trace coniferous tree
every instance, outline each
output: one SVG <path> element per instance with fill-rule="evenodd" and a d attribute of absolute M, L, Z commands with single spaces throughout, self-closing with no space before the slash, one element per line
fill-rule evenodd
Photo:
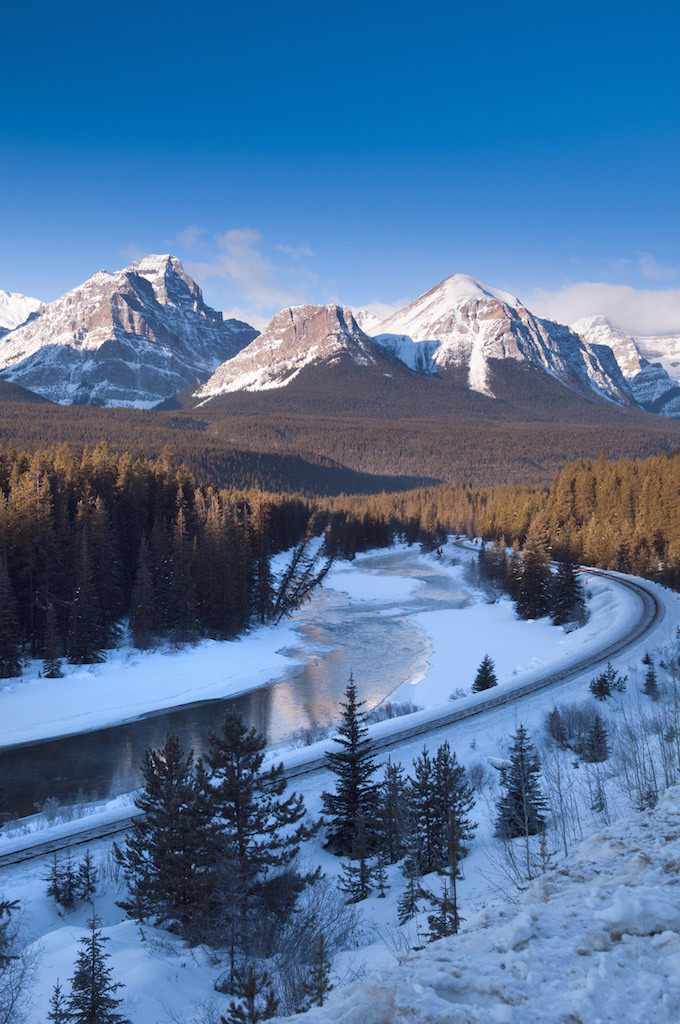
<path fill-rule="evenodd" d="M 482 659 L 472 686 L 472 692 L 479 692 L 488 689 L 497 685 L 498 681 L 495 672 L 494 663 L 488 654 Z"/>
<path fill-rule="evenodd" d="M 134 586 L 132 592 L 129 619 L 133 642 L 136 647 L 143 650 L 150 646 L 154 636 L 161 632 L 161 624 L 156 605 L 156 601 L 151 572 L 149 546 L 144 535 L 141 540 Z"/>
<path fill-rule="evenodd" d="M 605 670 L 592 680 L 589 685 L 590 692 L 599 700 L 605 700 L 615 692 L 622 692 L 626 689 L 627 676 L 622 676 L 615 670 L 610 662 L 608 662 Z"/>
<path fill-rule="evenodd" d="M 45 627 L 43 651 L 43 674 L 45 678 L 55 679 L 63 676 L 59 652 L 59 643 L 57 633 L 56 614 L 53 605 L 49 602 L 45 616 Z"/>
<path fill-rule="evenodd" d="M 83 532 L 81 542 L 76 577 L 76 586 L 71 606 L 67 646 L 69 663 L 74 664 L 89 664 L 103 661 L 103 651 L 106 644 L 106 634 L 102 626 L 97 592 L 94 585 L 86 533 Z"/>
<path fill-rule="evenodd" d="M 348 903 L 355 903 L 360 902 L 367 898 L 372 893 L 375 871 L 370 862 L 370 856 L 368 848 L 368 837 L 365 820 L 360 813 L 357 821 L 351 853 L 351 859 L 343 865 L 343 873 L 338 886 L 342 892 L 346 894 Z"/>
<path fill-rule="evenodd" d="M 597 763 L 605 761 L 609 758 L 610 752 L 606 728 L 601 716 L 596 711 L 591 725 L 587 733 L 580 752 L 584 761 L 591 763 Z"/>
<path fill-rule="evenodd" d="M 67 999 L 62 990 L 59 979 L 57 979 L 50 999 L 49 1010 L 47 1016 L 48 1020 L 55 1024 L 68 1024 L 69 1018 L 69 1014 L 67 1004 Z"/>
<path fill-rule="evenodd" d="M 307 976 L 303 984 L 303 1001 L 297 1012 L 306 1012 L 314 1006 L 323 1006 L 329 993 L 333 988 L 330 978 L 332 964 L 323 931 L 321 931 L 313 951 L 311 963 L 309 964 Z"/>
<path fill-rule="evenodd" d="M 84 899 L 88 899 L 95 894 L 98 882 L 98 871 L 94 865 L 92 856 L 88 847 L 83 859 L 78 866 L 76 880 L 76 891 L 79 898 Z"/>
<path fill-rule="evenodd" d="M 413 762 L 414 776 L 409 785 L 409 798 L 411 813 L 412 840 L 417 848 L 420 867 L 423 873 L 427 874 L 435 868 L 437 860 L 437 827 L 434 792 L 434 770 L 432 760 L 425 746 L 422 752 Z"/>
<path fill-rule="evenodd" d="M 286 781 L 282 764 L 262 770 L 266 739 L 253 728 L 248 729 L 240 715 L 228 711 L 219 734 L 211 733 L 207 763 L 212 773 L 208 793 L 220 853 L 231 865 L 232 874 L 238 879 L 241 901 L 238 911 L 241 926 L 249 912 L 256 914 L 262 926 L 285 920 L 292 911 L 299 895 L 305 886 L 318 878 L 318 873 L 302 875 L 291 865 L 299 851 L 300 843 L 315 833 L 317 827 L 307 825 L 303 820 L 306 813 L 303 798 L 295 793 L 285 798 Z"/>
<path fill-rule="evenodd" d="M 554 625 L 563 626 L 572 623 L 582 624 L 585 620 L 585 595 L 578 574 L 578 565 L 572 557 L 568 556 L 560 561 L 553 581 L 551 611 L 551 617 Z"/>
<path fill-rule="evenodd" d="M 411 919 L 419 912 L 420 908 L 419 902 L 423 895 L 419 882 L 418 876 L 414 873 L 410 873 L 408 876 L 407 884 L 403 893 L 398 902 L 397 911 L 398 920 L 400 925 L 404 925 L 407 921 Z"/>
<path fill-rule="evenodd" d="M 440 897 L 430 893 L 429 897 L 435 908 L 433 913 L 428 915 L 428 922 L 430 929 L 427 940 L 431 941 L 457 934 L 460 926 L 460 919 L 456 899 L 449 890 L 448 883 L 444 882 Z"/>
<path fill-rule="evenodd" d="M 497 808 L 496 836 L 503 839 L 509 839 L 521 836 L 528 837 L 537 834 L 545 828 L 546 803 L 540 788 L 540 764 L 537 752 L 530 740 L 524 726 L 520 724 L 509 751 L 509 764 L 503 769 L 501 783 L 503 792 Z"/>
<path fill-rule="evenodd" d="M 142 767 L 144 787 L 134 804 L 142 814 L 135 818 L 123 848 L 114 847 L 115 858 L 122 867 L 130 897 L 119 904 L 134 919 L 140 921 L 151 918 L 163 922 L 178 922 L 183 932 L 191 936 L 197 920 L 204 913 L 210 890 L 210 871 L 213 861 L 211 834 L 211 814 L 206 796 L 205 776 L 200 761 L 194 770 L 193 753 L 185 754 L 176 733 L 169 733 L 162 749 L 146 751 Z"/>
<path fill-rule="evenodd" d="M 469 852 L 468 843 L 472 841 L 477 825 L 470 821 L 469 815 L 475 803 L 473 787 L 469 783 L 465 768 L 457 762 L 456 754 L 451 752 L 448 740 L 438 748 L 433 764 L 434 845 L 436 866 L 441 870 L 450 869 L 451 859 L 455 860 L 457 873 L 460 862 Z M 452 888 L 455 893 L 455 879 L 452 877 Z"/>
<path fill-rule="evenodd" d="M 642 690 L 643 693 L 654 701 L 658 701 L 660 694 L 655 670 L 653 664 L 650 664 L 645 675 L 645 679 Z"/>
<path fill-rule="evenodd" d="M 0 559 L 0 678 L 11 678 L 21 675 L 21 649 L 16 601 L 9 577 L 6 560 L 3 555 Z"/>
<path fill-rule="evenodd" d="M 521 562 L 521 573 L 517 590 L 516 609 L 519 617 L 525 619 L 536 619 L 549 614 L 551 606 L 552 576 L 550 568 L 550 558 L 548 544 L 544 528 L 537 518 L 530 525 L 525 541 Z"/>
<path fill-rule="evenodd" d="M 408 798 L 402 765 L 394 762 L 389 757 L 384 767 L 385 773 L 379 788 L 379 797 L 376 822 L 379 847 L 389 864 L 395 864 L 406 853 L 408 828 Z"/>
<path fill-rule="evenodd" d="M 274 1017 L 278 1008 L 278 1001 L 270 984 L 269 975 L 265 972 L 258 973 L 251 964 L 245 974 L 235 971 L 232 986 L 233 993 L 241 1002 L 232 1001 L 226 1018 L 221 1016 L 221 1024 L 255 1024 Z"/>
<path fill-rule="evenodd" d="M 377 786 L 372 780 L 376 767 L 372 754 L 364 713 L 361 709 L 365 703 L 357 700 L 357 689 L 351 674 L 345 693 L 345 701 L 341 703 L 343 715 L 334 740 L 342 749 L 326 754 L 327 766 L 337 779 L 335 793 L 323 793 L 324 813 L 330 817 L 328 846 L 332 851 L 341 855 L 351 856 L 358 820 L 363 817 L 369 838 L 368 842 L 369 850 L 374 847 L 375 820 L 378 802 Z"/>
<path fill-rule="evenodd" d="M 74 1024 L 132 1024 L 117 1009 L 123 1001 L 114 994 L 123 987 L 122 983 L 114 983 L 111 978 L 112 969 L 107 963 L 109 957 L 104 948 L 104 943 L 109 940 L 103 936 L 99 928 L 100 921 L 93 912 L 89 925 L 90 933 L 80 941 L 82 948 L 77 957 L 74 973 L 71 979 L 71 992 L 67 1002 L 68 1020 Z"/>

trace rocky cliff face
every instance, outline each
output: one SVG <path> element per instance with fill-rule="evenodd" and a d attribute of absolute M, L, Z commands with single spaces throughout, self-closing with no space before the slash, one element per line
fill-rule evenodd
<path fill-rule="evenodd" d="M 465 371 L 469 388 L 493 397 L 490 381 L 490 361 L 508 359 L 526 362 L 543 370 L 582 393 L 594 393 L 623 405 L 630 404 L 630 399 L 620 370 L 609 349 L 583 340 L 568 327 L 536 317 L 528 311 L 516 297 L 483 284 L 466 275 L 454 274 L 374 328 L 372 335 L 379 345 L 414 368 L 426 372 L 436 372 L 451 367 Z"/>
<path fill-rule="evenodd" d="M 609 346 L 626 380 L 626 385 L 633 398 L 644 409 L 667 417 L 680 418 L 680 387 L 676 379 L 672 378 L 660 362 L 652 362 L 644 355 L 638 342 L 624 332 L 616 328 L 603 316 L 595 316 L 581 319 L 572 325 L 573 330 L 590 343 Z"/>
<path fill-rule="evenodd" d="M 235 356 L 219 367 L 206 383 L 194 392 L 194 397 L 200 403 L 221 394 L 237 391 L 260 391 L 284 387 L 297 377 L 304 368 L 317 364 L 333 365 L 345 357 L 360 366 L 374 365 L 379 355 L 373 343 L 357 325 L 351 310 L 331 304 L 322 306 L 306 305 L 284 309 L 276 315 L 263 333 Z"/>
<path fill-rule="evenodd" d="M 149 408 L 185 387 L 205 381 L 218 365 L 249 343 L 258 334 L 251 326 L 235 320 L 227 320 L 204 303 L 201 291 L 174 256 L 148 256 L 117 273 L 97 272 L 88 281 L 43 308 L 35 320 L 10 332 L 0 342 L 0 373 L 2 377 L 60 403 Z"/>

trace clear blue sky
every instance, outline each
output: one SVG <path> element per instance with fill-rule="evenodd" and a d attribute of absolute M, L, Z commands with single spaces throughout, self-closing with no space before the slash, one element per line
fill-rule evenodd
<path fill-rule="evenodd" d="M 216 307 L 263 319 L 292 301 L 399 304 L 458 270 L 547 306 L 583 282 L 600 283 L 603 296 L 658 293 L 660 307 L 680 324 L 680 60 L 680 13 L 674 5 L 571 1 L 567 3 L 354 2 L 207 2 L 31 3 L 6 8 L 0 26 L 2 49 L 0 287 L 51 300 L 102 267 L 114 271 L 145 252 L 173 252 L 185 262 Z"/>

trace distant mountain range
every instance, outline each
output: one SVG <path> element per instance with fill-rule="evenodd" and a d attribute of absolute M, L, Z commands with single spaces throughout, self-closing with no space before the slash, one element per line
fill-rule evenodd
<path fill-rule="evenodd" d="M 49 304 L 0 291 L 0 378 L 56 403 L 151 408 L 162 403 L 201 406 L 241 393 L 273 392 L 290 386 L 315 388 L 315 400 L 322 404 L 324 387 L 333 403 L 342 401 L 342 370 L 350 371 L 366 393 L 378 397 L 390 388 L 411 389 L 427 407 L 428 380 L 447 380 L 461 402 L 465 393 L 510 404 L 518 367 L 531 372 L 532 387 L 554 396 L 566 388 L 561 401 L 571 396 L 632 410 L 637 408 L 680 419 L 680 337 L 632 339 L 602 317 L 586 318 L 569 327 L 534 315 L 516 297 L 483 284 L 463 274 L 452 275 L 382 322 L 366 311 L 331 305 L 293 307 L 280 311 L 262 333 L 237 320 L 228 320 L 204 303 L 201 291 L 174 256 L 149 256 L 116 273 L 98 272 L 82 285 Z M 441 388 L 432 398 L 443 402 Z"/>

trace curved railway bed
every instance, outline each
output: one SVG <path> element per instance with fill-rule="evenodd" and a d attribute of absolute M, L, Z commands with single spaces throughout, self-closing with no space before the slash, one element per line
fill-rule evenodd
<path fill-rule="evenodd" d="M 423 718 L 415 724 L 406 725 L 384 737 L 374 738 L 373 745 L 376 751 L 386 750 L 411 739 L 471 717 L 478 716 L 497 707 L 518 701 L 527 696 L 592 670 L 642 639 L 660 619 L 663 613 L 662 606 L 653 592 L 641 583 L 621 575 L 593 568 L 583 568 L 583 573 L 606 578 L 636 594 L 640 601 L 640 614 L 634 624 L 619 637 L 598 650 L 544 676 L 490 697 L 477 697 L 465 705 Z M 30 836 L 24 837 L 24 846 L 19 839 L 15 848 L 0 856 L 0 868 L 119 834 L 127 830 L 136 815 L 129 815 L 109 823 L 87 827 L 86 820 L 64 824 L 60 830 L 63 834 L 31 844 Z M 325 757 L 316 757 L 285 768 L 286 778 L 291 779 L 325 769 Z"/>

